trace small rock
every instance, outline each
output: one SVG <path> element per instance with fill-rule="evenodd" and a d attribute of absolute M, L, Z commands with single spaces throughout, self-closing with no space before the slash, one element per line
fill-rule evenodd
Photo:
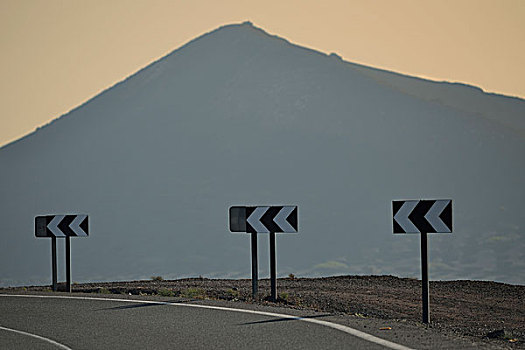
<path fill-rule="evenodd" d="M 491 339 L 502 339 L 506 338 L 508 334 L 507 333 L 504 329 L 499 329 L 501 330 L 497 330 L 487 333 L 486 336 Z"/>

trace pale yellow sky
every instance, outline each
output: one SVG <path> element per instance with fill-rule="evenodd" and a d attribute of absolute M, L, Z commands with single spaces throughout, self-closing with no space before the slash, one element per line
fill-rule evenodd
<path fill-rule="evenodd" d="M 335 52 L 345 60 L 426 78 L 466 83 L 480 87 L 486 91 L 525 98 L 525 0 L 326 0 L 320 1 L 298 0 L 268 0 L 264 1 L 228 0 L 0 0 L 0 74 L 0 146 L 13 141 L 86 101 L 100 92 L 192 39 L 225 24 L 238 23 L 248 20 L 272 34 L 283 37 L 294 43 L 328 53 Z"/>

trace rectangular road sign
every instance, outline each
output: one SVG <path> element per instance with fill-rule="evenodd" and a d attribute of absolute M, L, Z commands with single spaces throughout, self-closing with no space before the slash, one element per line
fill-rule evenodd
<path fill-rule="evenodd" d="M 230 232 L 261 233 L 297 233 L 298 228 L 297 211 L 297 206 L 234 206 L 229 209 L 230 219 Z"/>
<path fill-rule="evenodd" d="M 35 217 L 35 237 L 84 237 L 88 236 L 88 215 L 82 215 L 55 215 L 39 216 Z"/>
<path fill-rule="evenodd" d="M 393 214 L 393 233 L 452 233 L 452 200 L 448 199 L 443 200 L 405 200 L 392 202 Z"/>

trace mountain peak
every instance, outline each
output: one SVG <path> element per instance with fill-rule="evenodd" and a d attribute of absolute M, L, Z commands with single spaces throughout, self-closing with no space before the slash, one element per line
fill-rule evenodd
<path fill-rule="evenodd" d="M 268 33 L 248 20 L 241 23 L 227 24 L 194 39 L 107 89 L 85 103 L 21 139 L 25 139 L 75 111 L 86 107 L 119 89 L 134 90 L 133 94 L 137 94 L 139 90 L 146 89 L 155 81 L 164 80 L 164 85 L 169 84 L 167 80 L 178 80 L 182 74 L 188 79 L 188 85 L 212 77 L 216 80 L 227 81 L 243 75 L 255 77 L 250 70 L 258 69 L 265 74 L 279 76 L 283 79 L 301 74 L 318 72 L 317 76 L 311 76 L 308 82 L 319 85 L 323 70 L 339 71 L 334 75 L 333 84 L 341 74 L 361 85 L 355 92 L 375 84 L 376 88 L 387 89 L 419 99 L 430 101 L 478 115 L 512 129 L 525 136 L 525 119 L 519 113 L 525 109 L 525 101 L 493 94 L 486 94 L 478 88 L 455 83 L 436 82 L 348 62 L 335 52 L 328 54 L 294 44 L 284 38 Z M 306 87 L 294 85 L 286 88 L 299 89 Z M 218 85 L 215 87 L 220 90 L 225 88 Z M 1 147 L 6 147 L 18 141 Z M 457 99 L 458 94 L 463 98 Z M 279 89 L 285 88 L 283 84 Z"/>

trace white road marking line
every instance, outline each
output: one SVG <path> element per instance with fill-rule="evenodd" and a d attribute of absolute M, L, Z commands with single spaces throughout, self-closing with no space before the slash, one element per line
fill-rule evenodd
<path fill-rule="evenodd" d="M 72 350 L 72 349 L 51 339 L 47 338 L 34 334 L 22 331 L 9 328 L 0 326 L 0 330 L 3 330 L 12 332 L 31 337 L 35 338 L 39 340 L 44 341 L 64 350 Z"/>
<path fill-rule="evenodd" d="M 198 304 L 178 303 L 144 300 L 119 299 L 88 297 L 61 296 L 24 295 L 0 294 L 0 296 L 9 297 L 43 298 L 66 299 L 80 300 L 101 301 L 124 302 L 142 304 L 152 304 L 172 306 L 183 307 L 190 307 L 216 310 L 251 314 L 302 321 L 320 325 L 335 329 L 370 342 L 383 346 L 390 349 L 399 350 L 414 350 L 410 348 L 372 335 L 346 326 L 326 321 L 284 314 L 252 310 L 239 309 L 226 307 L 214 306 Z"/>

